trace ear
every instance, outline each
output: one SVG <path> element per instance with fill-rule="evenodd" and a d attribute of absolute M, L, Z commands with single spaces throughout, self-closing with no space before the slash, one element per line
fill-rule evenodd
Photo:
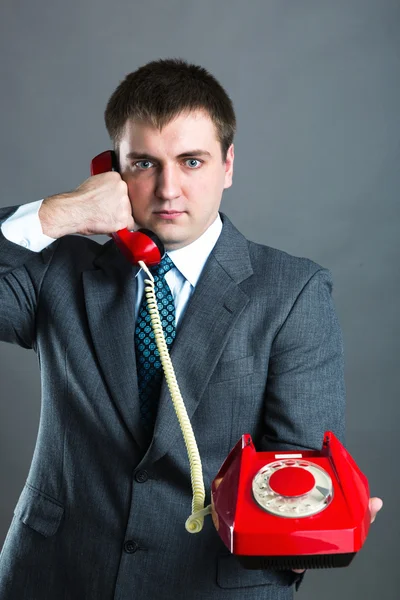
<path fill-rule="evenodd" d="M 233 145 L 232 143 L 227 152 L 226 160 L 224 164 L 225 166 L 225 170 L 224 189 L 231 187 L 232 183 L 233 174 L 234 152 L 234 143 Z"/>

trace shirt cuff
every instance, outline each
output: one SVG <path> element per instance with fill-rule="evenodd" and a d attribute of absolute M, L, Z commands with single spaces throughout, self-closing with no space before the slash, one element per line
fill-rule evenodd
<path fill-rule="evenodd" d="M 39 210 L 44 199 L 26 204 L 19 207 L 13 215 L 4 221 L 1 225 L 1 230 L 5 238 L 12 242 L 35 252 L 41 251 L 56 240 L 48 236 L 43 233 L 39 216 Z"/>

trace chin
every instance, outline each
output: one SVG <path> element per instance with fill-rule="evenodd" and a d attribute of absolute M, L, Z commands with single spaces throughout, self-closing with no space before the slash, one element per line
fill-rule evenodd
<path fill-rule="evenodd" d="M 176 250 L 185 246 L 190 242 L 185 242 L 184 240 L 180 240 L 168 238 L 164 238 L 164 239 L 160 238 L 166 250 L 169 251 Z"/>
<path fill-rule="evenodd" d="M 161 241 L 167 250 L 174 250 L 189 244 L 188 237 L 188 225 L 181 223 L 177 223 L 172 220 L 165 220 L 161 221 L 148 218 L 146 223 L 136 221 L 137 226 L 152 231 Z"/>
<path fill-rule="evenodd" d="M 166 250 L 175 250 L 183 247 L 189 244 L 190 242 L 185 238 L 174 236 L 160 235 L 155 232 L 158 236 L 162 242 L 165 247 Z"/>
<path fill-rule="evenodd" d="M 162 227 L 158 226 L 150 227 L 152 226 L 146 227 L 155 233 L 163 243 L 167 247 L 171 245 L 181 244 L 185 238 L 182 235 L 182 231 L 178 232 L 177 228 L 172 225 Z M 181 235 L 178 234 L 181 233 Z"/>

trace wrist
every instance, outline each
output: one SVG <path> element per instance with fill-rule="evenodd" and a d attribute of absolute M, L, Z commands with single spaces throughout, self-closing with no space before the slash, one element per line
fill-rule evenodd
<path fill-rule="evenodd" d="M 43 234 L 55 239 L 62 237 L 69 234 L 78 233 L 78 225 L 77 220 L 74 216 L 73 203 L 73 198 L 70 193 L 64 193 L 44 198 L 38 214 Z"/>

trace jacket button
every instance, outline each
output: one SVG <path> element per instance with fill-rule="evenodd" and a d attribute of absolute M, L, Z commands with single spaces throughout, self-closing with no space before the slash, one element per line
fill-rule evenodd
<path fill-rule="evenodd" d="M 126 553 L 130 554 L 135 553 L 138 549 L 139 547 L 137 543 L 133 540 L 127 540 L 124 545 L 124 549 Z"/>
<path fill-rule="evenodd" d="M 145 470 L 138 470 L 135 474 L 135 480 L 139 483 L 143 483 L 147 481 L 149 477 L 148 472 Z"/>

